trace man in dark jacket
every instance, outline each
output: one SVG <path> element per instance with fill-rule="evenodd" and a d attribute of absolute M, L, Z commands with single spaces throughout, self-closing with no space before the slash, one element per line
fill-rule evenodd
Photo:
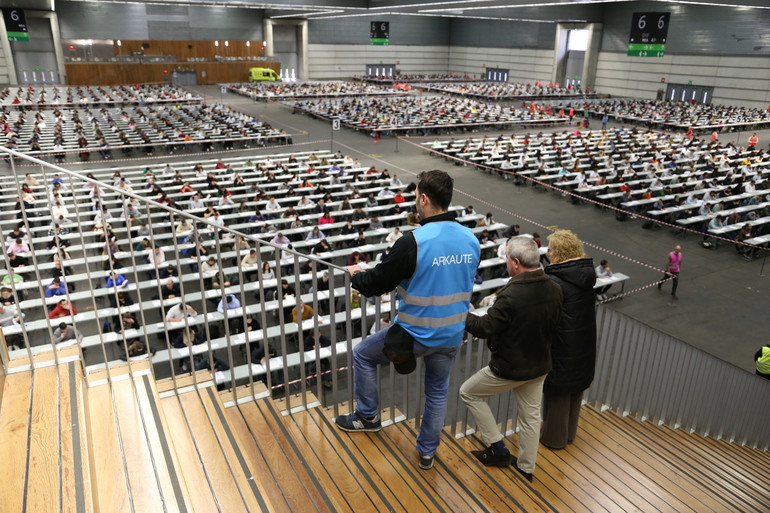
<path fill-rule="evenodd" d="M 531 238 L 520 236 L 508 240 L 506 251 L 506 266 L 511 279 L 497 294 L 495 302 L 484 316 L 469 315 L 466 321 L 466 330 L 473 335 L 486 338 L 491 352 L 490 363 L 467 380 L 460 389 L 460 395 L 473 415 L 484 442 L 491 445 L 485 450 L 472 452 L 486 466 L 508 466 L 514 460 L 505 445 L 493 414 L 486 400 L 491 396 L 513 390 L 518 403 L 519 451 L 516 467 L 525 478 L 531 481 L 536 462 L 540 424 L 540 409 L 543 383 L 551 367 L 550 345 L 553 331 L 561 313 L 562 294 L 560 289 L 539 267 L 539 253 L 537 245 Z"/>

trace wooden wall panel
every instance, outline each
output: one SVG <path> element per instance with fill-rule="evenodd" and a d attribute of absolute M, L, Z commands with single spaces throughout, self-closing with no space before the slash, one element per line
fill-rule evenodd
<path fill-rule="evenodd" d="M 213 41 L 190 41 L 181 40 L 177 41 L 157 40 L 121 40 L 121 46 L 118 46 L 116 40 L 113 44 L 114 55 L 130 55 L 136 52 L 140 52 L 147 56 L 166 55 L 174 55 L 180 63 L 192 58 L 214 61 L 216 56 L 242 57 L 251 58 L 262 57 L 264 53 L 261 41 L 249 41 L 250 47 L 246 46 L 247 41 L 228 41 L 229 47 L 224 47 L 224 40 L 220 40 L 218 48 Z M 149 48 L 143 49 L 141 44 L 148 44 Z"/>
<path fill-rule="evenodd" d="M 176 68 L 180 66 L 188 67 L 196 71 L 198 84 L 210 84 L 248 81 L 248 69 L 254 67 L 264 67 L 271 68 L 280 73 L 280 63 L 274 62 L 255 61 L 251 62 L 221 63 L 213 62 L 138 64 L 110 63 L 66 63 L 65 68 L 68 85 L 114 85 L 170 81 L 170 73 Z M 169 71 L 168 75 L 163 73 L 164 69 Z M 204 78 L 202 72 L 207 73 Z"/>

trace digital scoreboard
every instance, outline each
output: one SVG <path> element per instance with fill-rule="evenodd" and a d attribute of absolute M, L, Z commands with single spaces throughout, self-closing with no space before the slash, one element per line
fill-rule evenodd
<path fill-rule="evenodd" d="M 666 12 L 638 12 L 632 14 L 632 23 L 629 40 L 627 56 L 650 57 L 663 57 L 665 54 L 665 47 L 670 18 L 670 13 Z"/>
<path fill-rule="evenodd" d="M 370 24 L 370 43 L 373 45 L 389 45 L 389 22 L 385 21 L 372 21 Z"/>

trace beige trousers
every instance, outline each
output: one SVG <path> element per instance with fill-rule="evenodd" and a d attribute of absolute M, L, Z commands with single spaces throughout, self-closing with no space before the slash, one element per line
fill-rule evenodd
<path fill-rule="evenodd" d="M 488 444 L 495 443 L 503 438 L 487 400 L 487 398 L 513 389 L 517 401 L 519 438 L 518 466 L 523 472 L 534 473 L 539 441 L 539 433 L 541 421 L 540 412 L 543 385 L 546 375 L 527 381 L 507 380 L 496 376 L 487 366 L 481 369 L 467 380 L 460 388 L 460 396 L 473 416 L 483 441 Z"/>

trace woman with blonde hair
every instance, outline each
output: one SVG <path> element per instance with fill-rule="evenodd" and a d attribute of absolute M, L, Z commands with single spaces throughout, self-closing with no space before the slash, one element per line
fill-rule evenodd
<path fill-rule="evenodd" d="M 551 345 L 552 368 L 545 380 L 543 392 L 543 416 L 541 444 L 553 449 L 561 449 L 573 441 L 576 435 L 583 393 L 590 385 L 594 377 L 596 354 L 595 284 L 596 278 L 592 259 L 586 256 L 581 242 L 575 234 L 566 230 L 559 230 L 548 236 L 548 255 L 552 264 L 544 268 L 549 277 L 561 287 L 563 295 L 562 313 Z"/>

